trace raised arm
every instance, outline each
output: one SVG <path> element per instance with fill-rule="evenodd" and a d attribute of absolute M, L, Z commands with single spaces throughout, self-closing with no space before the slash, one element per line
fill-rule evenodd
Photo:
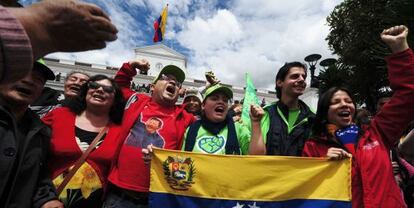
<path fill-rule="evenodd" d="M 407 127 L 408 123 L 414 120 L 414 55 L 411 49 L 409 49 L 407 41 L 408 29 L 404 26 L 400 25 L 384 30 L 381 34 L 382 39 L 391 49 L 393 53 L 392 55 L 386 58 L 388 70 L 388 75 L 390 86 L 394 93 L 391 99 L 374 118 L 371 124 L 380 133 L 384 143 L 391 147 L 397 142 L 403 131 Z"/>
<path fill-rule="evenodd" d="M 116 33 L 118 32 L 116 28 L 111 22 L 108 16 L 96 5 L 74 0 L 45 0 L 24 8 L 10 8 L 0 7 L 0 80 L 12 81 L 20 79 L 26 75 L 31 69 L 33 65 L 33 61 L 49 53 L 61 51 L 62 52 L 71 52 L 98 49 L 105 47 L 107 41 L 112 41 L 117 39 Z"/>
<path fill-rule="evenodd" d="M 116 33 L 118 32 L 116 28 L 111 22 L 109 17 L 96 5 L 75 0 L 44 0 L 25 8 L 10 8 L 8 9 L 20 22 L 23 26 L 30 39 L 33 50 L 33 54 L 35 60 L 49 53 L 58 51 L 67 52 L 83 51 L 87 50 L 104 48 L 106 45 L 105 41 L 112 41 L 117 39 Z"/>
<path fill-rule="evenodd" d="M 125 62 L 115 76 L 115 81 L 121 89 L 125 100 L 126 100 L 132 95 L 136 92 L 130 89 L 132 79 L 137 73 L 137 69 L 139 70 L 148 71 L 150 67 L 150 65 L 147 60 L 143 59 L 138 61 L 136 60 L 132 60 L 126 63 Z"/>
<path fill-rule="evenodd" d="M 250 109 L 251 129 L 252 127 L 251 134 L 251 138 L 249 148 L 249 154 L 254 155 L 266 155 L 266 148 L 262 134 L 261 125 L 261 120 L 264 115 L 264 111 L 260 106 L 252 105 L 251 105 Z"/>

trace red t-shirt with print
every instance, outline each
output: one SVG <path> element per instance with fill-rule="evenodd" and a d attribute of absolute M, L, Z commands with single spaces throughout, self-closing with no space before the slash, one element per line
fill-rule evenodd
<path fill-rule="evenodd" d="M 142 192 L 149 192 L 149 165 L 144 164 L 142 151 L 142 147 L 152 144 L 157 147 L 167 149 L 180 149 L 185 128 L 194 120 L 194 116 L 184 111 L 182 107 L 175 106 L 170 108 L 161 107 L 154 102 L 150 101 L 143 107 L 141 112 L 132 112 L 135 110 L 134 103 L 128 104 L 124 116 L 123 128 L 127 131 L 124 142 L 119 153 L 118 159 L 114 165 L 109 178 L 110 182 L 121 188 Z M 139 97 L 136 102 L 139 104 L 140 100 Z"/>

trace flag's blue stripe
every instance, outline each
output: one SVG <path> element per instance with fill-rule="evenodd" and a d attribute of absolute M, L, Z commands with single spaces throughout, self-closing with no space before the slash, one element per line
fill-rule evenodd
<path fill-rule="evenodd" d="M 162 15 L 160 15 L 160 16 L 157 20 L 157 27 L 153 29 L 155 29 L 156 30 L 154 36 L 154 40 L 152 41 L 157 42 L 164 40 L 163 39 L 163 35 L 161 29 L 162 25 L 160 24 L 164 24 L 162 22 Z"/>
<path fill-rule="evenodd" d="M 163 36 L 160 26 L 157 30 L 157 33 L 158 41 L 162 41 L 163 40 Z"/>
<path fill-rule="evenodd" d="M 162 17 L 162 15 L 160 15 L 160 16 L 157 20 L 159 27 L 161 27 Z"/>
<path fill-rule="evenodd" d="M 151 208 L 216 208 L 230 208 L 239 206 L 239 208 L 253 208 L 254 204 L 257 208 L 322 208 L 326 207 L 347 208 L 351 208 L 351 202 L 338 201 L 332 200 L 299 199 L 283 201 L 275 202 L 265 202 L 261 201 L 257 202 L 251 201 L 243 201 L 229 200 L 211 199 L 201 198 L 186 196 L 182 196 L 170 194 L 160 193 L 150 193 L 149 206 Z"/>

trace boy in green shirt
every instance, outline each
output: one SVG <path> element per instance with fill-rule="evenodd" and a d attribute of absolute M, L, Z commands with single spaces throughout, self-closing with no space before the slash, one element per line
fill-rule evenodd
<path fill-rule="evenodd" d="M 212 154 L 228 154 L 243 155 L 248 154 L 249 143 L 251 134 L 248 128 L 237 122 L 233 121 L 232 117 L 228 115 L 229 102 L 233 97 L 233 93 L 230 88 L 217 84 L 216 84 L 206 89 L 202 105 L 202 112 L 201 119 L 195 122 L 188 127 L 185 134 L 182 150 L 196 152 Z"/>

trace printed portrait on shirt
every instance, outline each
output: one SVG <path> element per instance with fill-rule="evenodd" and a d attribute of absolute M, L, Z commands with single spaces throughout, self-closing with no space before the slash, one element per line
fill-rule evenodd
<path fill-rule="evenodd" d="M 146 147 L 151 144 L 156 147 L 163 148 L 165 143 L 165 141 L 163 137 L 159 134 L 159 132 L 163 127 L 163 122 L 160 118 L 156 117 L 151 117 L 149 118 L 145 121 L 143 121 L 141 114 L 139 117 L 131 129 L 131 130 L 126 140 L 126 145 L 128 145 L 143 148 L 141 147 Z"/>

